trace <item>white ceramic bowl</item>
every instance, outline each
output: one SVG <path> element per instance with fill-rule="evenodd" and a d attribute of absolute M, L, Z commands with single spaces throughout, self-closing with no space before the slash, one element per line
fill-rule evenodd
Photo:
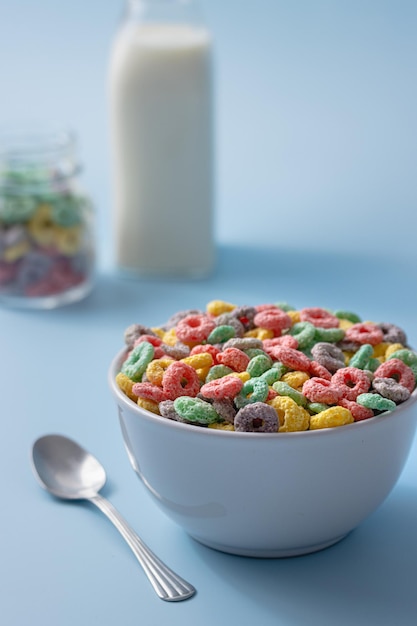
<path fill-rule="evenodd" d="M 395 485 L 407 460 L 417 425 L 416 393 L 394 411 L 360 422 L 342 427 L 295 433 L 264 434 L 232 432 L 192 426 L 160 417 L 140 408 L 120 391 L 114 380 L 125 354 L 123 350 L 113 361 L 109 373 L 109 384 L 117 404 L 123 438 L 131 464 L 159 507 L 192 537 L 203 544 L 225 552 L 254 557 L 288 557 L 316 551 L 331 545 L 343 538 L 367 517 L 384 501 Z"/>

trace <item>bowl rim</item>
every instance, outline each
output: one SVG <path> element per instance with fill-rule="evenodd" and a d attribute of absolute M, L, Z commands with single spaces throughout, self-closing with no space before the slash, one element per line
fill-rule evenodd
<path fill-rule="evenodd" d="M 190 424 L 165 418 L 140 407 L 124 394 L 115 381 L 116 375 L 120 370 L 120 366 L 127 353 L 127 348 L 123 347 L 112 360 L 108 372 L 108 382 L 111 392 L 118 402 L 148 421 L 176 430 L 182 431 L 209 436 L 231 438 L 229 437 L 259 440 L 271 439 L 284 441 L 293 438 L 302 439 L 306 438 L 331 436 L 340 433 L 363 429 L 372 428 L 375 423 L 382 423 L 391 419 L 393 415 L 397 415 L 403 412 L 415 404 L 417 400 L 417 386 L 413 391 L 409 399 L 399 405 L 394 409 L 380 414 L 376 416 L 339 427 L 330 427 L 312 430 L 289 432 L 261 433 L 233 431 L 211 428 L 200 427 Z"/>

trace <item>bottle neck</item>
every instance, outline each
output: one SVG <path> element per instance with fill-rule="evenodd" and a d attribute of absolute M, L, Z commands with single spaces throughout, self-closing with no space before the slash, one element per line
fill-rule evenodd
<path fill-rule="evenodd" d="M 127 15 L 128 19 L 144 22 L 157 23 L 179 23 L 192 24 L 198 26 L 204 25 L 204 21 L 198 0 L 128 0 L 127 5 Z"/>

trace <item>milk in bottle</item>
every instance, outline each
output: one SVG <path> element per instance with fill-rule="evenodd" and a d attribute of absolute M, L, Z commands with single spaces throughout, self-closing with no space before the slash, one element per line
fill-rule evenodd
<path fill-rule="evenodd" d="M 212 90 L 212 45 L 209 31 L 195 17 L 195 0 L 134 0 L 129 3 L 127 16 L 120 27 L 113 45 L 110 68 L 110 110 L 116 264 L 123 269 L 145 274 L 204 275 L 211 269 L 214 260 L 213 239 L 213 113 Z"/>

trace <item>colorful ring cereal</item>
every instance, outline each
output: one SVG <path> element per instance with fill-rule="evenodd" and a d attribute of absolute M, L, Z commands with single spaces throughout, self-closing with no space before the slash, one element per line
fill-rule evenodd
<path fill-rule="evenodd" d="M 414 374 L 415 378 L 417 378 L 417 355 L 414 351 L 407 349 L 400 349 L 391 353 L 387 356 L 387 360 L 398 359 L 410 367 Z"/>
<path fill-rule="evenodd" d="M 358 404 L 360 404 L 365 407 L 373 410 L 382 411 L 380 412 L 390 411 L 396 408 L 396 404 L 391 400 L 382 396 L 377 393 L 363 393 L 358 396 L 356 400 Z"/>
<path fill-rule="evenodd" d="M 332 381 L 316 377 L 312 377 L 303 384 L 302 391 L 303 394 L 310 402 L 330 404 L 337 404 L 343 396 L 343 389 L 339 385 L 334 385 Z"/>
<path fill-rule="evenodd" d="M 327 369 L 331 373 L 333 373 L 345 366 L 344 357 L 342 350 L 332 343 L 319 341 L 311 349 L 312 355 L 316 361 Z"/>
<path fill-rule="evenodd" d="M 132 393 L 136 396 L 140 398 L 151 400 L 157 403 L 159 403 L 167 399 L 162 389 L 156 385 L 149 382 L 138 382 L 133 385 L 132 389 Z"/>
<path fill-rule="evenodd" d="M 365 393 L 369 390 L 371 382 L 369 378 L 365 372 L 357 368 L 351 367 L 347 367 L 338 370 L 335 374 L 333 374 L 331 382 L 334 387 L 338 387 L 341 391 L 341 397 L 346 398 L 344 399 L 355 401 L 359 394 Z"/>
<path fill-rule="evenodd" d="M 176 361 L 168 366 L 163 376 L 162 384 L 162 388 L 167 399 L 174 400 L 182 396 L 188 396 L 195 397 L 199 393 L 200 387 L 200 382 L 196 370 L 191 366 L 179 361 Z"/>
<path fill-rule="evenodd" d="M 290 335 L 296 339 L 298 345 L 289 347 L 299 348 L 301 349 L 306 348 L 311 345 L 314 340 L 316 328 L 313 324 L 307 321 L 304 321 L 293 324 L 289 331 Z"/>
<path fill-rule="evenodd" d="M 304 408 L 296 403 L 292 398 L 285 396 L 278 396 L 269 402 L 270 406 L 274 408 L 278 416 L 279 422 L 278 432 L 293 432 L 304 431 L 308 429 L 310 424 L 310 415 Z"/>
<path fill-rule="evenodd" d="M 218 363 L 225 365 L 231 368 L 237 372 L 241 372 L 245 371 L 250 361 L 250 359 L 247 354 L 241 350 L 231 347 L 219 352 L 216 358 Z"/>
<path fill-rule="evenodd" d="M 397 404 L 401 403 L 405 401 L 409 398 L 411 394 L 409 390 L 405 387 L 399 383 L 393 378 L 382 378 L 376 377 L 372 382 L 372 388 L 380 395 L 393 401 Z"/>
<path fill-rule="evenodd" d="M 272 386 L 273 390 L 277 392 L 277 394 L 281 396 L 285 396 L 290 398 L 300 406 L 305 406 L 307 403 L 307 399 L 305 395 L 292 387 L 288 383 L 281 381 L 276 381 Z"/>
<path fill-rule="evenodd" d="M 179 321 L 176 327 L 176 335 L 178 339 L 184 343 L 200 343 L 206 340 L 215 326 L 214 321 L 205 315 L 188 315 Z"/>
<path fill-rule="evenodd" d="M 174 399 L 174 408 L 176 412 L 182 419 L 192 423 L 196 422 L 201 425 L 207 425 L 215 422 L 220 421 L 220 417 L 210 403 L 204 401 L 196 397 L 181 396 Z"/>
<path fill-rule="evenodd" d="M 271 350 L 272 354 L 272 358 L 281 362 L 287 367 L 296 370 L 309 371 L 311 362 L 308 357 L 298 350 L 281 346 L 277 346 Z"/>
<path fill-rule="evenodd" d="M 200 390 L 201 395 L 206 398 L 219 400 L 222 399 L 230 399 L 235 397 L 241 390 L 244 384 L 242 380 L 235 376 L 225 376 L 211 381 L 203 385 Z"/>
<path fill-rule="evenodd" d="M 383 341 L 389 343 L 399 343 L 405 345 L 407 342 L 406 333 L 399 327 L 393 324 L 389 323 L 379 323 L 378 326 L 381 330 L 383 334 Z"/>
<path fill-rule="evenodd" d="M 235 431 L 242 432 L 257 432 L 270 433 L 278 431 L 278 415 L 273 407 L 262 402 L 256 402 L 240 409 L 236 414 L 234 421 L 234 425 Z"/>
<path fill-rule="evenodd" d="M 343 398 L 339 401 L 339 405 L 347 409 L 351 412 L 353 417 L 355 421 L 360 421 L 371 418 L 375 415 L 373 410 L 362 405 L 354 401 L 348 400 Z"/>
<path fill-rule="evenodd" d="M 361 344 L 370 344 L 373 346 L 378 344 L 382 342 L 384 338 L 383 332 L 376 324 L 370 323 L 357 323 L 352 326 L 346 330 L 345 334 L 345 338 L 349 341 L 355 342 Z"/>
<path fill-rule="evenodd" d="M 399 358 L 391 358 L 383 363 L 375 370 L 374 375 L 377 378 L 395 378 L 399 384 L 403 386 L 412 392 L 415 386 L 415 378 L 412 369 L 401 360 Z"/>
<path fill-rule="evenodd" d="M 284 329 L 289 329 L 292 325 L 291 319 L 286 312 L 283 311 L 278 308 L 274 308 L 261 311 L 255 315 L 254 320 L 255 325 L 273 331 L 275 335 L 280 335 Z"/>
<path fill-rule="evenodd" d="M 355 367 L 361 369 L 366 369 L 372 356 L 374 352 L 374 347 L 370 344 L 366 343 L 362 344 L 358 351 L 355 353 L 349 361 L 349 367 Z"/>
<path fill-rule="evenodd" d="M 135 382 L 140 381 L 148 365 L 152 361 L 154 354 L 154 346 L 147 342 L 143 342 L 133 348 L 128 357 L 123 364 L 121 369 L 122 373 L 126 374 L 129 378 Z"/>
<path fill-rule="evenodd" d="M 249 404 L 257 402 L 265 402 L 268 396 L 269 386 L 267 382 L 263 379 L 258 377 L 259 378 L 252 378 L 245 382 L 240 392 L 235 398 L 235 406 L 239 409 Z"/>
<path fill-rule="evenodd" d="M 339 328 L 339 321 L 337 317 L 332 314 L 328 311 L 320 307 L 311 307 L 309 308 L 305 308 L 300 311 L 300 320 L 309 322 L 316 327 L 321 328 Z"/>
<path fill-rule="evenodd" d="M 338 427 L 350 424 L 354 422 L 353 416 L 349 409 L 339 406 L 335 406 L 320 412 L 310 418 L 310 430 L 314 430 L 332 427 Z"/>
<path fill-rule="evenodd" d="M 175 362 L 172 358 L 163 358 L 161 359 L 152 360 L 147 366 L 145 373 L 147 381 L 162 388 L 163 375 L 164 376 L 166 370 L 171 364 Z"/>

